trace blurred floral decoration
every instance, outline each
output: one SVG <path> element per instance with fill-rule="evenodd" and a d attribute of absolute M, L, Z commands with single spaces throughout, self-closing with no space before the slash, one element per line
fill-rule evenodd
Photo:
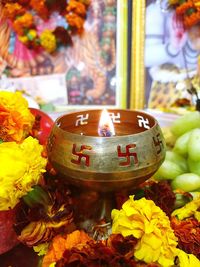
<path fill-rule="evenodd" d="M 13 0 L 1 0 L 3 18 L 7 20 L 17 36 L 18 40 L 24 44 L 27 48 L 37 52 L 43 50 L 49 53 L 52 53 L 61 46 L 72 45 L 72 36 L 76 34 L 80 35 L 83 31 L 83 27 L 87 12 L 90 0 L 21 0 L 17 1 Z"/>
<path fill-rule="evenodd" d="M 177 20 L 182 22 L 184 27 L 186 30 L 191 28 L 194 26 L 199 26 L 200 20 L 200 1 L 198 0 L 168 0 L 168 4 L 169 8 L 171 8 L 175 9 L 176 16 Z M 196 110 L 200 110 L 200 101 L 199 97 L 200 85 L 200 58 L 198 55 L 197 73 L 190 81 L 187 89 L 188 93 L 192 95 L 194 98 L 196 103 L 195 108 Z M 191 107 L 191 104 L 189 100 L 185 98 L 181 99 L 179 99 L 171 106 L 178 107 L 185 107 L 193 109 L 195 107 Z"/>
<path fill-rule="evenodd" d="M 8 229 L 7 216 L 1 216 L 7 212 L 14 211 L 15 215 L 12 219 L 14 224 L 8 224 L 11 228 L 15 227 L 19 235 L 18 240 L 31 246 L 38 243 L 41 238 L 43 242 L 48 241 L 57 233 L 55 229 L 57 230 L 73 221 L 73 214 L 70 205 L 70 200 L 66 187 L 62 186 L 62 190 L 57 184 L 55 188 L 51 182 L 51 189 L 45 180 L 45 173 L 47 173 L 48 168 L 46 152 L 46 145 L 48 134 L 46 131 L 50 132 L 50 128 L 44 127 L 43 123 L 42 112 L 29 109 L 27 101 L 20 92 L 16 92 L 0 91 L 0 179 L 1 183 L 0 194 L 0 213 L 1 217 L 0 221 L 1 233 L 3 237 L 0 242 L 0 254 L 6 251 L 10 247 L 6 243 L 6 237 L 11 229 Z M 44 114 L 49 124 L 53 125 L 53 121 L 45 114 Z M 45 130 L 41 137 L 41 129 Z M 8 243 L 12 246 L 12 242 L 8 239 Z M 21 218 L 19 224 L 17 218 Z M 52 179 L 54 184 L 57 182 Z"/>
<path fill-rule="evenodd" d="M 183 23 L 186 28 L 189 28 L 199 23 L 200 21 L 200 1 L 198 0 L 169 0 L 169 6 L 175 8 L 177 16 L 184 21 L 183 22 Z"/>

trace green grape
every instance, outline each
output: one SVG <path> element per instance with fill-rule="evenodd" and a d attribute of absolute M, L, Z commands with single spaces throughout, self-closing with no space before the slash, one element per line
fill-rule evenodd
<path fill-rule="evenodd" d="M 200 159 L 200 129 L 194 129 L 191 134 L 188 141 L 188 155 L 191 160 L 195 161 L 199 161 Z"/>
<path fill-rule="evenodd" d="M 199 188 L 200 188 L 200 176 L 196 174 L 192 173 L 185 173 L 176 177 L 171 183 L 172 188 L 173 190 L 178 189 L 180 189 L 186 192 L 195 191 Z"/>
<path fill-rule="evenodd" d="M 179 175 L 183 173 L 184 173 L 183 169 L 177 164 L 169 160 L 165 159 L 164 161 L 158 170 L 154 175 L 154 178 L 157 180 L 172 180 Z"/>
<path fill-rule="evenodd" d="M 188 172 L 188 167 L 187 160 L 185 158 L 174 151 L 166 151 L 166 155 L 165 159 L 175 163 L 184 171 L 182 172 Z"/>
<path fill-rule="evenodd" d="M 194 112 L 187 113 L 175 120 L 171 127 L 171 129 L 172 133 L 176 136 L 180 136 L 189 131 L 195 128 L 196 128 L 200 127 L 200 112 L 196 111 L 192 111 Z"/>
<path fill-rule="evenodd" d="M 190 172 L 194 173 L 200 176 L 200 161 L 194 161 L 190 158 L 188 158 L 187 162 L 188 160 L 188 165 Z"/>
<path fill-rule="evenodd" d="M 188 132 L 177 138 L 177 139 L 174 146 L 173 151 L 183 156 L 187 156 L 188 150 L 188 144 L 190 136 L 192 132 L 193 131 L 190 131 Z"/>

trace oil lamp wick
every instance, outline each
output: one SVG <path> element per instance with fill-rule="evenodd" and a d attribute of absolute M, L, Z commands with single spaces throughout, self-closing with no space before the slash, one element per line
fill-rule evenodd
<path fill-rule="evenodd" d="M 113 123 L 111 118 L 109 114 L 106 109 L 102 109 L 104 110 L 102 111 L 98 127 L 98 135 L 102 137 L 111 137 L 115 135 L 115 131 Z"/>

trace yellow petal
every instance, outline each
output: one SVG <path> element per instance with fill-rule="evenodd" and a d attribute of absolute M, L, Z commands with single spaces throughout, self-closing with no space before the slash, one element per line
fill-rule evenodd
<path fill-rule="evenodd" d="M 192 254 L 188 254 L 183 251 L 184 250 L 177 249 L 177 255 L 179 259 L 180 265 L 180 267 L 196 267 L 200 266 L 200 261 Z"/>

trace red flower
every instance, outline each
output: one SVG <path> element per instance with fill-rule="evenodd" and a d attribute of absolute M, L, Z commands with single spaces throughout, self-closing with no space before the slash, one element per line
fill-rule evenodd
<path fill-rule="evenodd" d="M 162 181 L 158 183 L 154 183 L 149 187 L 145 187 L 144 192 L 145 198 L 148 199 L 153 200 L 155 204 L 161 208 L 168 216 L 170 215 L 174 207 L 175 202 L 176 198 L 174 193 L 172 190 L 170 185 L 166 181 Z"/>
<path fill-rule="evenodd" d="M 137 262 L 132 258 L 127 255 L 133 250 L 137 240 L 133 237 L 128 237 L 124 238 L 123 236 L 119 235 L 112 235 L 107 241 L 97 241 L 91 240 L 81 248 L 77 247 L 73 247 L 73 248 L 69 250 L 65 250 L 65 251 L 61 259 L 56 263 L 56 267 L 70 266 L 83 267 L 113 267 L 111 266 L 118 267 L 137 267 L 141 266 L 145 267 L 150 266 L 155 267 L 159 265 L 149 265 L 142 262 Z"/>
<path fill-rule="evenodd" d="M 193 254 L 199 259 L 200 259 L 200 222 L 193 218 L 186 219 L 182 221 L 178 220 L 175 216 L 171 220 L 171 225 L 174 231 L 174 232 L 178 239 L 178 244 L 180 249 L 184 250 L 186 253 Z"/>

